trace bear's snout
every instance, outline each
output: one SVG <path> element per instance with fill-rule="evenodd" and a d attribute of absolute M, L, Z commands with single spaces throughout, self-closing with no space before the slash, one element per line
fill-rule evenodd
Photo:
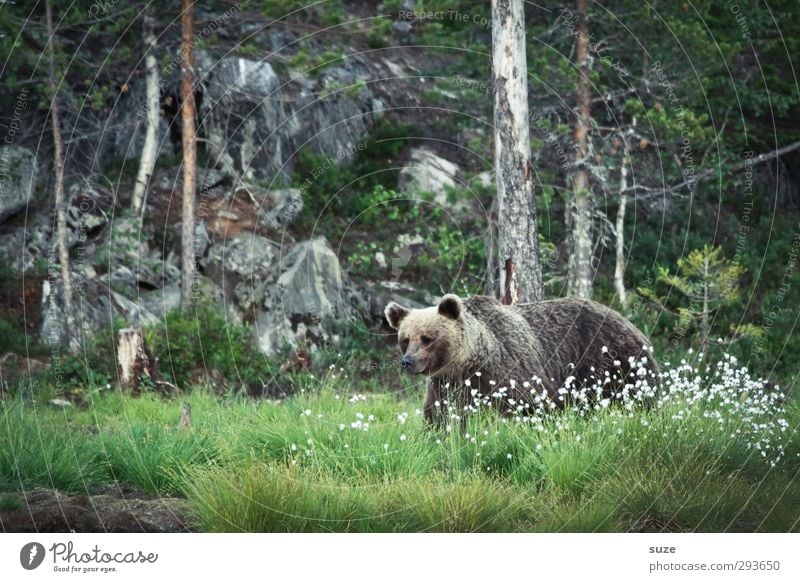
<path fill-rule="evenodd" d="M 412 355 L 405 355 L 401 361 L 401 370 L 406 373 L 414 375 L 424 373 L 427 367 L 427 363 L 424 357 L 420 357 L 420 353 L 416 356 Z"/>

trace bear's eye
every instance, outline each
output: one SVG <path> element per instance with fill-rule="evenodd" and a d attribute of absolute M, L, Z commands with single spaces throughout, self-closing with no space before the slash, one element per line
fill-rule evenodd
<path fill-rule="evenodd" d="M 409 342 L 408 338 L 402 338 L 400 341 L 400 346 L 403 351 L 404 351 L 407 349 Z"/>
<path fill-rule="evenodd" d="M 423 335 L 420 339 L 423 345 L 429 345 L 434 341 L 431 337 Z"/>

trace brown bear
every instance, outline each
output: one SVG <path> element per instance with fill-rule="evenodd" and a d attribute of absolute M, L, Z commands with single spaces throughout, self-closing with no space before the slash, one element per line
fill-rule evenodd
<path fill-rule="evenodd" d="M 401 370 L 413 374 L 425 374 L 428 378 L 428 391 L 424 406 L 425 419 L 439 425 L 444 419 L 447 402 L 454 417 L 462 418 L 478 397 L 490 402 L 504 414 L 530 414 L 544 402 L 551 408 L 564 406 L 573 397 L 586 399 L 587 390 L 581 394 L 580 387 L 591 387 L 591 397 L 608 401 L 635 393 L 643 386 L 657 386 L 658 368 L 652 357 L 650 343 L 640 331 L 617 312 L 593 301 L 567 298 L 507 306 L 490 297 L 474 296 L 463 300 L 456 295 L 446 294 L 437 306 L 420 309 L 407 309 L 392 301 L 384 310 L 389 326 L 397 331 L 402 356 Z"/>

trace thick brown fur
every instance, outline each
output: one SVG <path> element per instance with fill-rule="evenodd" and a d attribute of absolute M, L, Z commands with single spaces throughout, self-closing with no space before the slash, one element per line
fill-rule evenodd
<path fill-rule="evenodd" d="M 592 301 L 566 298 L 512 306 L 503 305 L 491 297 L 475 296 L 462 300 L 454 295 L 445 295 L 438 306 L 422 309 L 406 309 L 393 302 L 386 307 L 386 318 L 397 331 L 403 358 L 403 368 L 408 372 L 428 375 L 428 392 L 425 403 L 425 415 L 429 422 L 440 422 L 445 399 L 460 409 L 470 398 L 470 390 L 477 390 L 481 396 L 488 396 L 500 388 L 507 387 L 506 398 L 491 399 L 502 413 L 513 411 L 508 401 L 532 402 L 531 388 L 522 387 L 526 381 L 540 393 L 543 388 L 554 402 L 563 405 L 564 398 L 559 399 L 558 391 L 570 376 L 574 377 L 574 386 L 593 385 L 606 371 L 626 378 L 615 385 L 632 382 L 629 358 L 646 358 L 647 368 L 657 374 L 657 366 L 649 350 L 650 342 L 640 331 L 617 312 Z M 541 386 L 534 383 L 533 378 L 541 378 Z"/>

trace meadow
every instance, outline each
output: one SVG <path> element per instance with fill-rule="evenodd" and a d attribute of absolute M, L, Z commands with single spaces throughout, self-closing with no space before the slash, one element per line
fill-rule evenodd
<path fill-rule="evenodd" d="M 800 531 L 800 403 L 748 374 L 733 358 L 714 363 L 679 363 L 665 369 L 657 403 L 644 407 L 633 402 L 578 401 L 566 410 L 503 419 L 486 406 L 469 415 L 463 431 L 456 420 L 442 430 L 428 429 L 421 415 L 422 386 L 403 391 L 357 391 L 359 384 L 334 366 L 292 397 L 277 401 L 220 395 L 199 387 L 177 399 L 148 394 L 135 398 L 112 389 L 92 391 L 83 405 L 58 409 L 21 398 L 0 402 L 0 492 L 42 487 L 82 494 L 101 484 L 122 483 L 161 497 L 186 497 L 191 508 L 191 529 L 214 532 L 455 532 Z M 184 401 L 191 405 L 192 426 L 178 426 Z"/>

